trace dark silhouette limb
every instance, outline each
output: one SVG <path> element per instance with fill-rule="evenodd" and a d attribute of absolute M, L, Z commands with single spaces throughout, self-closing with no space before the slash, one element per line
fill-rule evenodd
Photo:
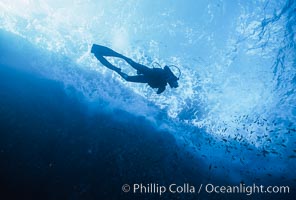
<path fill-rule="evenodd" d="M 148 81 L 146 77 L 142 75 L 134 76 L 130 76 L 125 73 L 121 72 L 121 69 L 116 67 L 113 65 L 106 59 L 102 56 L 95 55 L 98 60 L 105 66 L 110 69 L 116 72 L 124 79 L 129 82 L 130 82 L 147 83 Z"/>
<path fill-rule="evenodd" d="M 123 59 L 131 66 L 138 71 L 139 74 L 146 74 L 148 75 L 152 73 L 150 68 L 149 68 L 144 65 L 142 65 L 123 55 L 107 47 L 95 44 L 92 46 L 91 53 L 94 53 L 95 57 L 104 65 L 110 69 L 116 71 L 116 70 L 120 70 L 120 68 L 116 67 L 106 60 L 103 56 L 117 57 Z"/>
<path fill-rule="evenodd" d="M 121 70 L 120 68 L 116 67 L 108 61 L 102 56 L 95 54 L 95 56 L 103 65 L 112 70 L 118 72 L 122 71 Z"/>
<path fill-rule="evenodd" d="M 138 63 L 133 61 L 132 59 L 125 57 L 125 59 L 124 60 L 135 69 L 139 72 L 138 73 L 142 74 L 146 74 L 148 75 L 152 73 L 152 70 L 144 65 Z"/>

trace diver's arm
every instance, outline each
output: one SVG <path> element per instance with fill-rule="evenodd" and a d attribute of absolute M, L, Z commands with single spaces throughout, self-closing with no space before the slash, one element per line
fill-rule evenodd
<path fill-rule="evenodd" d="M 162 86 L 158 88 L 157 93 L 157 94 L 161 94 L 163 92 L 165 92 L 163 91 L 167 88 L 164 86 Z"/>

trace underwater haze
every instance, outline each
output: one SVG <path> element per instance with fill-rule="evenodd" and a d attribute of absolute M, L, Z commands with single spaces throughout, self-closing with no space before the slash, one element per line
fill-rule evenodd
<path fill-rule="evenodd" d="M 0 0 L 0 187 L 0 199 L 7 199 L 127 199 L 292 199 L 296 194 L 296 37 L 296 0 L 256 0 L 252 1 L 234 0 L 178 0 L 174 1 L 122 0 L 103 1 L 87 0 L 62 0 Z M 109 47 L 149 67 L 172 65 L 178 66 L 182 72 L 177 89 L 168 88 L 160 96 L 151 88 L 144 84 L 126 82 L 118 75 L 100 64 L 90 51 L 93 43 Z M 256 185 L 290 186 L 290 194 L 233 194 L 209 193 L 203 190 L 200 194 L 157 194 L 122 192 L 122 185 L 136 183 L 165 185 L 190 183 L 198 188 L 199 184 L 234 185 Z M 112 62 L 130 74 L 136 73 L 121 59 L 108 58 Z"/>

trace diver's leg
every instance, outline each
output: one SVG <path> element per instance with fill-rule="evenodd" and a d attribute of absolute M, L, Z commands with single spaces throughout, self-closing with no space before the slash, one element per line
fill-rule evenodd
<path fill-rule="evenodd" d="M 139 71 L 142 74 L 146 74 L 151 73 L 151 69 L 144 65 L 142 65 L 123 55 L 119 53 L 118 53 L 111 49 L 107 47 L 95 44 L 93 44 L 91 51 L 92 54 L 93 52 L 95 56 L 102 62 L 101 60 L 100 60 L 102 56 L 105 56 L 118 57 L 123 59 L 130 65 L 135 69 Z M 105 63 L 104 65 L 106 66 Z M 106 62 L 108 62 L 107 60 Z"/>
<path fill-rule="evenodd" d="M 95 54 L 96 58 L 105 66 L 108 68 L 117 72 L 119 72 L 122 70 L 120 68 L 116 67 L 113 65 L 102 56 L 99 56 Z"/>
<path fill-rule="evenodd" d="M 151 73 L 152 69 L 151 69 L 148 67 L 144 65 L 138 63 L 129 58 L 125 57 L 126 58 L 123 58 L 126 62 L 139 72 L 141 74 L 147 74 Z"/>

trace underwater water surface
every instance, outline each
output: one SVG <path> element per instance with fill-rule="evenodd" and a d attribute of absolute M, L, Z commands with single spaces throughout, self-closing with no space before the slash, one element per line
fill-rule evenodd
<path fill-rule="evenodd" d="M 14 198 L 17 192 L 29 197 L 43 199 L 158 199 L 158 195 L 148 194 L 135 196 L 121 192 L 121 186 L 126 183 L 132 184 L 137 182 L 167 184 L 175 182 L 181 184 L 189 182 L 196 185 L 211 183 L 230 185 L 240 184 L 289 185 L 292 192 L 295 192 L 296 178 L 295 170 L 296 166 L 296 45 L 296 2 L 292 0 L 223 1 L 219 0 L 155 1 L 142 0 L 84 1 L 0 0 L 0 48 L 1 80 L 0 85 L 1 139 L 0 144 L 2 193 Z M 101 65 L 89 51 L 93 43 L 107 46 L 145 65 L 152 67 L 156 61 L 162 66 L 169 64 L 178 66 L 182 72 L 177 90 L 168 88 L 160 95 L 146 85 L 125 82 L 121 77 Z M 230 199 L 227 195 L 204 193 L 200 195 L 181 194 L 161 197 L 169 199 Z M 135 73 L 122 59 L 108 59 L 130 74 Z M 260 196 L 260 198 L 293 198 L 288 195 L 273 194 Z M 253 197 L 242 194 L 243 198 Z"/>

